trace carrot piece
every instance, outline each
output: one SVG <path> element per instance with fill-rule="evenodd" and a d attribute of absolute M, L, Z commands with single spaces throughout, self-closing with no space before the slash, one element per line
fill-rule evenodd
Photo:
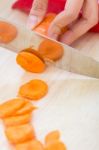
<path fill-rule="evenodd" d="M 35 136 L 33 128 L 30 124 L 27 124 L 18 126 L 10 127 L 9 127 L 5 129 L 5 133 L 7 137 L 10 142 L 10 143 L 14 144 L 18 144 L 24 142 L 35 138 Z"/>
<path fill-rule="evenodd" d="M 21 86 L 19 90 L 19 96 L 21 96 L 28 99 L 33 100 L 38 100 L 46 95 L 48 91 L 48 87 L 46 83 L 45 82 L 41 80 L 35 79 L 36 80 L 31 80 L 31 81 Z"/>
<path fill-rule="evenodd" d="M 33 110 L 38 109 L 34 106 L 33 105 L 33 104 L 29 102 L 27 102 L 21 109 L 17 110 L 15 114 L 13 115 L 24 115 L 30 113 L 32 113 Z"/>
<path fill-rule="evenodd" d="M 54 142 L 50 144 L 45 147 L 45 150 L 66 150 L 67 149 L 64 143 L 60 142 L 61 141 L 58 141 Z"/>
<path fill-rule="evenodd" d="M 17 63 L 18 64 L 24 69 L 27 71 L 34 73 L 40 73 L 44 71 L 45 69 L 45 62 L 40 59 L 39 57 L 32 53 L 24 51 L 23 51 L 18 54 L 16 59 Z"/>
<path fill-rule="evenodd" d="M 45 138 L 45 143 L 46 145 L 56 141 L 59 141 L 60 137 L 60 134 L 58 130 L 48 133 L 46 137 Z"/>
<path fill-rule="evenodd" d="M 13 114 L 25 104 L 27 102 L 23 99 L 17 98 L 15 99 L 9 100 L 6 102 L 0 105 L 0 118 L 5 118 L 11 116 Z"/>
<path fill-rule="evenodd" d="M 46 35 L 47 35 L 47 32 L 50 25 L 53 20 L 55 19 L 56 15 L 57 14 L 51 13 L 47 14 L 47 15 L 43 21 L 37 26 L 34 28 L 34 32 L 35 31 L 41 34 Z"/>
<path fill-rule="evenodd" d="M 24 114 L 26 115 L 17 116 L 9 117 L 4 119 L 3 121 L 6 126 L 15 126 L 29 123 L 31 120 L 31 114 Z"/>
<path fill-rule="evenodd" d="M 55 61 L 59 59 L 63 56 L 64 50 L 62 46 L 58 43 L 56 43 L 50 40 L 45 40 L 42 42 L 41 43 L 39 47 L 38 52 L 45 58 Z"/>
<path fill-rule="evenodd" d="M 9 23 L 2 21 L 0 21 L 0 42 L 3 43 L 8 43 L 15 39 L 17 35 L 17 30 L 15 26 Z"/>
<path fill-rule="evenodd" d="M 37 140 L 31 140 L 33 141 L 28 141 L 28 142 L 16 145 L 15 150 L 44 150 L 43 144 L 39 141 Z"/>
<path fill-rule="evenodd" d="M 35 51 L 32 47 L 28 47 L 30 48 L 27 48 L 21 51 L 22 52 L 28 52 L 32 54 L 37 56 L 38 57 L 45 63 L 44 59 L 40 53 L 36 50 Z"/>

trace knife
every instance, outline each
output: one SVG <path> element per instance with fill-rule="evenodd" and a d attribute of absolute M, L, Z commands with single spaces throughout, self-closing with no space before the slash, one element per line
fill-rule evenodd
<path fill-rule="evenodd" d="M 90 57 L 87 56 L 83 54 L 77 50 L 69 46 L 59 42 L 51 39 L 45 36 L 39 34 L 35 32 L 28 29 L 24 26 L 19 25 L 15 23 L 12 23 L 12 21 L 8 21 L 0 18 L 0 21 L 3 21 L 8 22 L 12 24 L 17 27 L 18 33 L 18 34 L 16 38 L 11 42 L 7 44 L 0 44 L 0 46 L 5 47 L 10 50 L 12 50 L 16 52 L 19 52 L 21 50 L 29 47 L 32 46 L 36 49 L 39 47 L 40 43 L 46 39 L 49 39 L 54 42 L 58 43 L 62 46 L 64 50 L 64 54 L 62 58 L 59 60 L 55 62 L 53 62 L 53 65 L 61 69 L 67 70 L 67 71 L 79 74 L 84 75 L 95 78 L 99 78 L 99 62 Z"/>

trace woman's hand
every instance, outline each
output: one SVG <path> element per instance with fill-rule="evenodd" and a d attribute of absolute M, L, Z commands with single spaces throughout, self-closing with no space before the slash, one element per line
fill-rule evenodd
<path fill-rule="evenodd" d="M 59 14 L 52 23 L 49 29 L 48 33 L 49 37 L 56 39 L 58 38 L 58 37 L 61 32 L 61 28 L 66 26 L 74 22 L 70 28 L 66 33 L 61 36 L 60 41 L 69 45 L 80 37 L 84 34 L 91 28 L 98 23 L 98 4 L 97 0 L 67 0 L 66 6 L 64 11 Z M 82 18 L 80 19 L 78 19 L 79 14 L 82 9 Z"/>
<path fill-rule="evenodd" d="M 91 28 L 98 23 L 99 18 L 98 13 L 99 12 L 98 8 L 98 4 L 97 0 L 67 0 L 66 5 L 64 11 L 63 10 L 60 14 L 59 13 L 51 24 L 48 31 L 48 36 L 56 40 L 57 40 L 61 32 L 61 29 L 66 26 L 71 24 L 72 23 L 73 23 L 69 30 L 64 34 L 60 37 L 60 41 L 69 45 L 76 40 L 81 36 L 84 34 Z M 48 0 L 34 0 L 34 3 L 32 8 L 31 11 L 29 19 L 29 23 L 28 23 L 30 27 L 32 27 L 36 25 L 42 21 L 45 15 L 47 10 Z M 82 9 L 82 18 L 80 19 L 78 19 L 79 14 Z"/>

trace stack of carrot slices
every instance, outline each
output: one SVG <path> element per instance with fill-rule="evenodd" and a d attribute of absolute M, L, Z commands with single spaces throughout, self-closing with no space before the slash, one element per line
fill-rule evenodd
<path fill-rule="evenodd" d="M 4 21 L 0 21 L 0 43 L 8 43 L 12 41 L 16 38 L 17 34 L 17 30 L 15 26 L 11 24 Z"/>
<path fill-rule="evenodd" d="M 32 103 L 27 100 L 26 100 L 22 98 L 14 98 L 16 99 L 9 100 L 6 102 L 0 105 L 0 117 L 3 121 L 3 123 L 5 127 L 5 133 L 9 142 L 15 146 L 18 144 L 25 142 L 29 140 L 34 140 L 36 138 L 35 134 L 34 129 L 31 124 L 32 114 L 32 113 L 36 108 L 36 107 L 32 105 Z"/>
<path fill-rule="evenodd" d="M 46 67 L 46 60 L 48 61 L 52 60 L 50 61 L 55 61 L 60 59 L 60 57 L 61 59 L 64 53 L 64 49 L 61 44 L 55 42 L 50 40 L 43 40 L 45 41 L 41 42 L 39 47 L 38 50 L 35 50 L 32 48 L 31 47 L 24 50 L 20 51 L 16 58 L 16 60 L 17 64 L 23 68 L 25 70 L 32 73 L 41 73 L 45 71 Z"/>
<path fill-rule="evenodd" d="M 32 113 L 36 108 L 36 107 L 32 105 L 32 103 L 25 99 L 21 98 L 14 98 L 16 99 L 9 100 L 6 102 L 0 105 L 0 117 L 3 121 L 3 123 L 5 127 L 5 134 L 9 142 L 13 147 L 13 149 L 18 150 L 55 150 L 66 150 L 66 147 L 63 142 L 60 141 L 60 134 L 58 130 L 48 133 L 45 138 L 45 144 L 43 145 L 36 137 L 36 135 L 33 127 L 31 124 Z"/>
<path fill-rule="evenodd" d="M 44 59 L 39 55 L 41 54 L 39 54 L 34 50 L 32 48 L 28 48 L 28 49 L 23 50 L 18 54 L 16 59 L 17 63 L 18 64 L 24 69 L 29 72 L 36 73 L 40 73 L 44 71 L 46 66 L 45 63 Z"/>

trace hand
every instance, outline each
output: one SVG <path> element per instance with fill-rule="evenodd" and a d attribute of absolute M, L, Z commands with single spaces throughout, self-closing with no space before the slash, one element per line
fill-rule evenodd
<path fill-rule="evenodd" d="M 34 0 L 32 8 L 30 12 L 29 18 L 28 19 L 27 26 L 31 29 L 32 27 L 32 29 L 41 22 L 44 18 L 46 14 L 48 5 L 48 0 Z"/>
<path fill-rule="evenodd" d="M 50 27 L 48 32 L 48 36 L 56 40 L 57 40 L 61 32 L 61 29 L 66 26 L 74 22 L 68 31 L 60 37 L 60 41 L 64 43 L 69 45 L 80 37 L 84 34 L 91 28 L 98 23 L 99 18 L 98 13 L 99 12 L 98 8 L 98 4 L 97 0 L 67 0 L 66 6 L 64 11 L 59 14 L 52 23 Z M 82 18 L 80 19 L 78 19 L 79 14 L 82 9 Z"/>
<path fill-rule="evenodd" d="M 69 24 L 73 23 L 69 30 L 64 34 L 60 37 L 60 41 L 69 45 L 76 40 L 81 36 L 84 34 L 97 23 L 99 19 L 98 16 L 98 4 L 97 0 L 67 0 L 66 5 L 64 11 L 63 10 L 60 14 L 59 13 L 51 24 L 48 31 L 48 36 L 53 39 L 58 40 L 58 38 L 61 33 L 61 29 L 66 26 L 71 25 Z M 31 28 L 35 27 L 38 24 L 43 20 L 46 14 L 48 4 L 48 0 L 34 0 L 33 7 L 32 7 L 28 21 L 28 26 Z M 82 9 L 82 17 L 79 21 L 78 18 L 79 14 Z"/>

